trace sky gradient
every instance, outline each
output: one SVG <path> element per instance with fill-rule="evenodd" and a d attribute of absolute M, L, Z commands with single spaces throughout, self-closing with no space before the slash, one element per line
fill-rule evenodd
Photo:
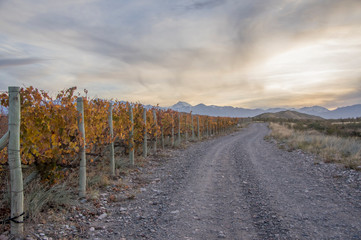
<path fill-rule="evenodd" d="M 361 0 L 177 0 L 64 0 L 60 1 L 38 0 L 29 1 L 11 0 L 0 0 L 0 90 L 6 90 L 9 85 L 32 86 L 55 93 L 65 88 L 76 86 L 81 90 L 86 88 L 91 96 L 139 102 L 146 104 L 169 106 L 180 100 L 193 104 L 203 103 L 209 105 L 229 106 L 251 108 L 319 106 L 333 108 L 361 103 Z"/>

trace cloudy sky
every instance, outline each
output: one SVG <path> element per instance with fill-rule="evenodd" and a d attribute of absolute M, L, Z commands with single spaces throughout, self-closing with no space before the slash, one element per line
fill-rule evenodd
<path fill-rule="evenodd" d="M 180 100 L 195 104 L 199 103 L 251 108 L 312 106 L 317 105 L 333 108 L 361 103 L 361 0 L 165 0 L 21 0 L 0 0 L 0 90 L 6 90 L 9 85 L 32 86 L 54 93 L 65 88 L 76 86 L 81 90 L 85 88 L 94 96 L 169 106 Z"/>

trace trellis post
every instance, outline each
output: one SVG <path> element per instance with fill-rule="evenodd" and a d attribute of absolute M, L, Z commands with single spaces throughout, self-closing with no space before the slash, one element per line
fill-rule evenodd
<path fill-rule="evenodd" d="M 200 127 L 199 116 L 197 116 L 197 130 L 198 140 L 202 139 L 201 138 L 200 133 Z"/>
<path fill-rule="evenodd" d="M 181 117 L 180 115 L 182 114 L 178 113 L 178 136 L 177 143 L 178 141 L 178 146 L 180 146 L 181 142 Z"/>
<path fill-rule="evenodd" d="M 78 124 L 79 130 L 81 134 L 82 140 L 81 138 L 79 157 L 80 155 L 80 159 L 79 180 L 79 197 L 81 198 L 85 198 L 86 196 L 86 142 L 85 137 L 84 116 L 84 110 L 83 97 L 78 97 L 77 100 L 77 110 L 79 113 L 78 120 Z"/>
<path fill-rule="evenodd" d="M 164 134 L 164 127 L 162 124 L 161 129 L 161 144 L 163 151 L 165 147 Z"/>
<path fill-rule="evenodd" d="M 109 108 L 109 114 L 108 119 L 110 135 L 111 139 L 110 148 L 110 172 L 111 176 L 115 176 L 115 168 L 114 151 L 114 142 L 113 121 L 113 117 L 112 113 L 113 105 L 114 104 L 110 103 Z"/>
<path fill-rule="evenodd" d="M 146 113 L 147 115 L 147 109 L 145 108 L 143 108 L 143 114 L 144 128 L 143 145 L 143 157 L 146 158 L 147 156 L 147 152 L 148 148 L 147 143 L 147 128 L 146 121 L 147 123 L 147 118 Z"/>
<path fill-rule="evenodd" d="M 191 126 L 192 140 L 195 140 L 195 134 L 194 129 L 193 116 L 192 112 L 190 113 L 191 117 Z"/>
<path fill-rule="evenodd" d="M 134 165 L 134 127 L 133 110 L 132 105 L 130 105 L 129 108 L 129 112 L 131 124 L 130 132 L 129 136 L 130 138 L 129 145 L 129 155 L 130 163 L 133 167 Z"/>
<path fill-rule="evenodd" d="M 157 111 L 153 110 L 153 118 L 155 126 L 155 136 L 154 136 L 155 138 L 153 144 L 153 150 L 155 154 L 157 151 L 157 137 L 158 139 L 157 132 L 157 125 L 158 127 L 157 120 L 156 112 Z"/>
<path fill-rule="evenodd" d="M 172 133 L 171 140 L 171 145 L 173 148 L 175 143 L 174 138 L 174 118 L 173 114 L 171 115 L 172 119 L 172 124 L 171 135 Z"/>
<path fill-rule="evenodd" d="M 23 181 L 21 164 L 20 151 L 20 87 L 8 87 L 9 95 L 9 102 L 8 125 L 9 131 L 8 156 L 8 161 L 10 169 L 11 193 L 11 218 L 14 218 L 15 221 L 11 221 L 11 234 L 15 236 L 19 237 L 23 235 L 23 226 L 24 204 Z"/>
<path fill-rule="evenodd" d="M 185 142 L 189 141 L 188 140 L 188 133 L 187 118 L 187 114 L 185 114 Z"/>

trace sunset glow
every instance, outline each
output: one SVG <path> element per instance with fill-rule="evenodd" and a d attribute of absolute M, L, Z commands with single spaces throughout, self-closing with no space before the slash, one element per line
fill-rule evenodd
<path fill-rule="evenodd" d="M 251 108 L 295 107 L 319 105 L 331 108 L 361 103 L 361 2 L 357 0 L 300 0 L 296 1 L 286 0 L 257 1 L 212 0 L 159 1 L 155 0 L 115 1 L 72 1 L 15 0 L 0 2 L 0 90 L 6 90 L 9 85 L 33 86 L 52 92 L 77 85 L 81 92 L 85 87 L 94 96 L 168 106 L 182 100 L 190 103 Z"/>

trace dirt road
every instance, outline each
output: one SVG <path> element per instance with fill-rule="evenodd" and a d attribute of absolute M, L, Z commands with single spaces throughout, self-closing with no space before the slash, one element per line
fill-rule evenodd
<path fill-rule="evenodd" d="M 275 143 L 265 141 L 264 137 L 269 131 L 265 124 L 253 124 L 247 128 L 231 135 L 195 144 L 187 149 L 177 151 L 162 167 L 143 177 L 150 182 L 133 201 L 119 203 L 114 208 L 114 213 L 105 227 L 112 229 L 111 233 L 93 238 L 124 239 L 229 239 L 361 239 L 361 173 L 353 171 L 345 170 L 330 164 L 315 164 L 315 159 L 311 156 L 298 151 L 289 152 L 278 148 Z"/>

